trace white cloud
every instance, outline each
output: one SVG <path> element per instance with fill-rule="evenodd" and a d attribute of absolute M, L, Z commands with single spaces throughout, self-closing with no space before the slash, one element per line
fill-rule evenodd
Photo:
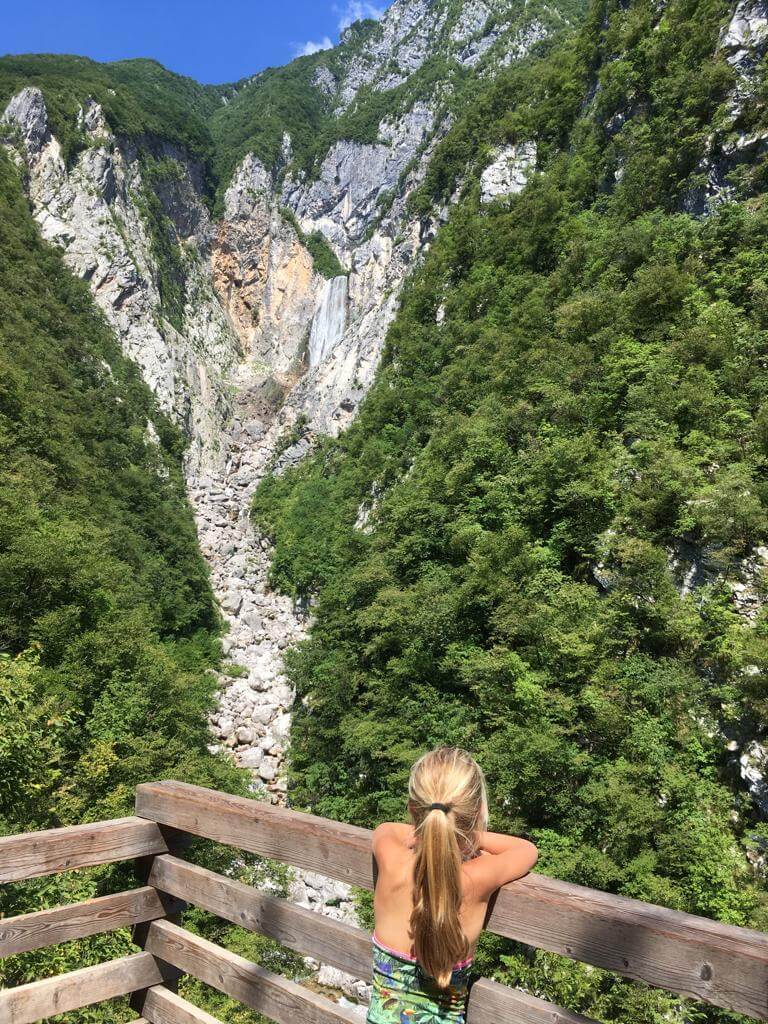
<path fill-rule="evenodd" d="M 380 6 L 367 0 L 345 0 L 344 4 L 333 4 L 333 11 L 338 17 L 338 30 L 342 32 L 356 21 L 364 19 L 373 19 L 378 20 L 384 15 L 387 5 L 386 1 Z M 331 48 L 335 45 L 330 37 L 326 35 L 319 41 L 309 40 L 303 43 L 294 44 L 294 57 L 307 56 Z"/>
<path fill-rule="evenodd" d="M 340 17 L 338 28 L 341 32 L 348 27 L 354 22 L 366 18 L 380 19 L 383 15 L 385 11 L 385 7 L 380 7 L 366 0 L 346 0 L 345 6 L 336 6 L 334 9 Z"/>
<path fill-rule="evenodd" d="M 294 54 L 296 57 L 303 56 L 307 56 L 318 52 L 324 50 L 332 48 L 334 44 L 328 36 L 324 36 L 322 40 L 318 42 L 310 40 L 304 43 L 294 45 Z"/>

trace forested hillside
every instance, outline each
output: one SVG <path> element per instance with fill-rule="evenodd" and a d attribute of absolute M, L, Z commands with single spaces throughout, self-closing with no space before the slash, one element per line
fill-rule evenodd
<path fill-rule="evenodd" d="M 461 185 L 464 196 L 408 287 L 376 381 L 354 425 L 298 468 L 263 483 L 253 513 L 275 542 L 274 584 L 314 604 L 313 633 L 289 661 L 298 692 L 291 750 L 292 799 L 323 814 L 367 824 L 399 814 L 409 766 L 420 750 L 444 740 L 474 749 L 488 772 L 495 828 L 530 832 L 541 848 L 539 868 L 558 877 L 740 924 L 767 927 L 762 851 L 768 830 L 730 755 L 765 726 L 768 620 L 758 605 L 763 583 L 755 551 L 766 539 L 768 212 L 764 192 L 764 66 L 757 56 L 748 76 L 717 46 L 731 9 L 723 2 L 609 3 L 599 0 L 583 28 L 544 60 L 505 72 L 469 107 L 439 148 L 414 207 L 424 213 Z M 690 1009 L 543 954 L 487 948 L 503 977 L 605 1021 L 734 1020 L 719 1011 Z M 540 170 L 518 196 L 484 206 L 477 176 L 490 147 L 533 140 Z"/>
<path fill-rule="evenodd" d="M 765 753 L 768 655 L 768 265 L 766 13 L 758 0 L 592 0 L 591 5 L 495 0 L 397 0 L 383 19 L 351 25 L 338 46 L 226 86 L 203 86 L 144 59 L 102 65 L 84 58 L 34 55 L 0 58 L 0 388 L 0 835 L 128 814 L 136 782 L 169 777 L 284 801 L 283 759 L 288 741 L 288 799 L 294 806 L 362 825 L 402 816 L 408 769 L 419 752 L 442 741 L 471 748 L 488 773 L 494 828 L 530 834 L 540 847 L 539 870 L 569 881 L 768 931 Z M 745 1019 L 632 984 L 566 960 L 485 936 L 479 970 L 609 1024 L 735 1024 Z M 122 867 L 3 888 L 0 917 L 124 888 Z M 0 981 L 8 986 L 104 960 L 130 948 L 124 932 L 4 961 Z M 305 978 L 307 965 L 268 942 L 192 910 L 184 923 L 252 959 Z M 252 1024 L 260 1018 L 187 979 L 184 992 L 227 1024 Z M 314 880 L 291 890 L 306 904 L 343 918 L 353 899 Z M 264 865 L 203 847 L 195 856 L 249 881 L 263 879 Z M 134 1017 L 123 1002 L 67 1016 L 67 1024 L 122 1024 Z M 270 870 L 269 883 L 286 893 L 287 875 Z"/>
<path fill-rule="evenodd" d="M 104 108 L 108 121 L 115 132 L 139 138 L 153 134 L 186 146 L 196 156 L 205 160 L 212 159 L 212 142 L 206 121 L 221 103 L 216 88 L 202 86 L 193 80 L 169 71 L 153 60 L 137 59 L 102 64 L 84 57 L 46 54 L 0 57 L 0 103 L 4 106 L 19 89 L 32 85 L 43 89 L 53 132 L 61 140 L 64 158 L 70 162 L 88 142 L 82 123 L 78 124 L 77 113 L 86 97 L 90 97 Z"/>

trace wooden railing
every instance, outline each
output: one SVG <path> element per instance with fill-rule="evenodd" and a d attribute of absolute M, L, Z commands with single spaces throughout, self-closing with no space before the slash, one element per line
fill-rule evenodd
<path fill-rule="evenodd" d="M 136 858 L 142 885 L 130 891 L 0 921 L 0 958 L 124 927 L 134 927 L 134 940 L 142 952 L 89 968 L 0 991 L 1 1024 L 25 1024 L 120 996 L 130 995 L 141 1024 L 219 1024 L 211 1016 L 180 997 L 173 989 L 180 973 L 191 975 L 281 1024 L 359 1021 L 358 1015 L 296 983 L 271 972 L 182 928 L 180 911 L 190 903 L 228 921 L 270 937 L 286 947 L 367 980 L 371 977 L 370 936 L 362 930 L 291 904 L 183 860 L 185 836 L 204 837 L 370 890 L 374 879 L 369 832 L 364 829 L 180 783 L 164 782 L 137 787 L 136 817 L 0 839 L 0 882 L 6 883 L 84 867 Z M 495 933 L 762 1020 L 768 1020 L 768 936 L 532 874 L 499 890 L 486 924 Z M 589 1020 L 524 992 L 480 978 L 471 987 L 467 1024 L 592 1024 Z"/>

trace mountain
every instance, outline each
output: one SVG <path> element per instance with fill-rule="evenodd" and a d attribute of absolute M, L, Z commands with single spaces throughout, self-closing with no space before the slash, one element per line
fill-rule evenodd
<path fill-rule="evenodd" d="M 304 635 L 303 617 L 266 587 L 267 556 L 247 517 L 251 496 L 263 475 L 302 456 L 316 434 L 335 434 L 349 422 L 374 375 L 404 280 L 446 216 L 445 206 L 421 216 L 410 209 L 409 198 L 425 179 L 432 153 L 470 95 L 500 68 L 523 57 L 566 26 L 566 16 L 547 6 L 499 3 L 395 3 L 381 22 L 357 23 L 345 32 L 340 46 L 230 86 L 202 87 L 145 60 L 102 65 L 81 58 L 34 56 L 0 59 L 0 92 L 8 151 L 21 171 L 43 238 L 59 247 L 70 270 L 88 282 L 94 299 L 166 413 L 178 423 L 187 438 L 186 483 L 195 510 L 202 550 L 212 567 L 214 587 L 231 622 L 227 654 L 261 686 L 257 721 L 253 722 L 254 693 L 228 679 L 217 732 L 278 796 L 285 783 L 277 776 L 293 693 L 283 670 L 281 649 Z"/>
<path fill-rule="evenodd" d="M 195 675 L 186 725 L 192 762 L 173 761 L 176 733 L 137 716 L 135 736 L 169 748 L 163 766 L 190 777 L 224 772 L 222 783 L 249 788 L 320 812 L 361 823 L 397 815 L 410 760 L 426 745 L 448 740 L 478 750 L 488 771 L 496 826 L 531 831 L 542 849 L 541 867 L 559 877 L 764 929 L 765 760 L 766 368 L 765 56 L 768 18 L 760 0 L 594 0 L 590 6 L 499 0 L 397 0 L 380 20 L 351 25 L 338 46 L 226 86 L 202 86 L 147 60 L 100 64 L 78 57 L 34 55 L 0 59 L 3 193 L 31 242 L 11 248 L 9 297 L 26 277 L 43 294 L 42 266 L 65 291 L 48 313 L 10 296 L 2 430 L 25 459 L 40 458 L 36 433 L 59 388 L 71 413 L 47 492 L 56 507 L 75 493 L 77 515 L 130 565 L 149 636 Z M 497 976 L 604 1021 L 737 1021 L 545 955 L 488 943 L 481 953 Z M 23 664 L 82 642 L 80 566 L 64 562 L 62 587 L 37 606 L 4 608 L 4 647 Z M 355 913 L 349 891 L 303 875 L 289 884 L 294 899 L 344 917 Z M 84 772 L 91 716 L 99 730 L 115 690 L 96 676 L 82 714 Z M 226 628 L 218 656 L 216 615 L 182 498 L 184 486 Z M 127 790 L 95 764 L 91 794 L 116 809 Z M 29 728 L 8 758 L 43 740 L 45 723 L 21 709 Z M 107 604 L 121 599 L 117 569 L 100 586 Z M 140 692 L 141 664 L 124 668 L 126 690 Z M 320 978 L 359 994 L 352 980 L 321 972 Z M 41 704 L 59 691 L 46 680 Z"/>

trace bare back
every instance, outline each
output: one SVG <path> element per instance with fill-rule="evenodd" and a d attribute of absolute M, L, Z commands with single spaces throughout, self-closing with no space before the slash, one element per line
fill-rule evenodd
<path fill-rule="evenodd" d="M 375 932 L 378 942 L 413 957 L 413 947 L 409 925 L 412 911 L 416 838 L 413 825 L 385 822 L 374 831 L 373 851 L 378 871 L 374 896 Z M 462 900 L 459 913 L 462 929 L 473 953 L 484 923 L 490 898 L 500 886 L 526 874 L 536 862 L 536 846 L 522 839 L 485 832 L 478 836 L 479 855 L 463 863 L 461 872 Z"/>

